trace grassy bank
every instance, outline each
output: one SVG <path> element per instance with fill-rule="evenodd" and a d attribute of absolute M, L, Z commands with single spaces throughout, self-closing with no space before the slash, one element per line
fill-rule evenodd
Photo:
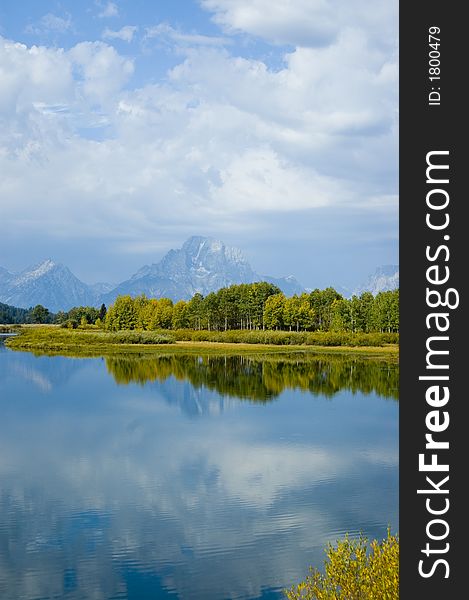
<path fill-rule="evenodd" d="M 172 331 L 127 331 L 111 332 L 95 329 L 71 330 L 53 326 L 25 326 L 20 329 L 20 335 L 7 339 L 6 344 L 12 349 L 40 353 L 91 356 L 121 353 L 195 353 L 200 352 L 217 354 L 238 353 L 247 354 L 251 353 L 334 352 L 353 352 L 364 354 L 397 356 L 398 350 L 396 334 L 329 334 L 321 332 L 311 333 L 247 331 L 237 331 L 217 332 L 182 330 Z"/>
<path fill-rule="evenodd" d="M 0 334 L 11 333 L 19 332 L 21 329 L 21 325 L 13 324 L 12 325 L 0 324 Z"/>

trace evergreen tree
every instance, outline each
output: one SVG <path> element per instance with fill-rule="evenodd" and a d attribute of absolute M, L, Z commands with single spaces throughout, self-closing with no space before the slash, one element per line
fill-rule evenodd
<path fill-rule="evenodd" d="M 99 310 L 99 319 L 102 321 L 104 321 L 106 316 L 107 310 L 106 306 L 103 302 Z"/>

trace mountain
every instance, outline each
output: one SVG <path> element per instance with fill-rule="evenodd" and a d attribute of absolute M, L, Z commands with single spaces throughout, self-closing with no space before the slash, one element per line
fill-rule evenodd
<path fill-rule="evenodd" d="M 182 299 L 188 300 L 196 293 L 200 293 L 204 296 L 221 288 L 235 284 L 268 281 L 275 284 L 288 295 L 302 292 L 303 288 L 293 277 L 275 278 L 256 274 L 239 249 L 227 246 L 221 241 L 211 238 L 199 236 L 193 236 L 186 241 L 180 249 L 169 251 L 158 263 L 143 267 L 129 279 L 121 283 L 113 290 L 101 298 L 107 304 L 113 302 L 118 295 L 127 294 L 134 296 L 144 293 L 148 297 L 167 297 L 176 301 Z"/>
<path fill-rule="evenodd" d="M 88 286 L 91 291 L 96 297 L 98 299 L 103 295 L 113 290 L 116 286 L 116 284 L 114 284 L 103 282 L 99 282 L 94 284 L 89 284 Z"/>
<path fill-rule="evenodd" d="M 55 263 L 48 259 L 17 274 L 12 274 L 2 268 L 0 272 L 0 302 L 18 307 L 25 308 L 41 304 L 53 312 L 61 310 L 68 310 L 74 306 L 85 305 L 91 305 L 96 303 L 96 296 L 86 284 L 82 282 L 64 265 Z"/>
<path fill-rule="evenodd" d="M 0 267 L 0 290 L 1 290 L 6 287 L 14 276 L 14 275 L 2 267 Z"/>
<path fill-rule="evenodd" d="M 89 305 L 98 307 L 103 302 L 107 305 L 111 304 L 119 294 L 127 294 L 134 296 L 144 294 L 149 298 L 168 297 L 175 301 L 182 299 L 188 300 L 197 292 L 206 295 L 223 287 L 235 284 L 267 281 L 276 285 L 288 296 L 305 291 L 294 277 L 276 278 L 257 274 L 240 251 L 212 238 L 195 236 L 188 239 L 180 249 L 169 251 L 158 263 L 144 266 L 129 279 L 115 286 L 107 283 L 88 285 L 80 280 L 65 266 L 48 259 L 15 275 L 0 267 L 0 302 L 18 307 L 25 308 L 41 304 L 53 312 L 61 310 L 66 311 L 75 306 Z"/>
<path fill-rule="evenodd" d="M 279 278 L 269 277 L 271 276 L 258 275 L 256 281 L 265 281 L 273 284 L 280 288 L 283 293 L 287 296 L 292 296 L 295 294 L 299 295 L 307 291 L 301 285 L 296 278 L 290 275 L 285 277 Z"/>
<path fill-rule="evenodd" d="M 375 272 L 367 278 L 367 281 L 357 288 L 354 292 L 355 295 L 359 295 L 364 292 L 368 291 L 375 295 L 380 292 L 392 290 L 399 288 L 399 265 L 385 265 L 377 268 Z"/>

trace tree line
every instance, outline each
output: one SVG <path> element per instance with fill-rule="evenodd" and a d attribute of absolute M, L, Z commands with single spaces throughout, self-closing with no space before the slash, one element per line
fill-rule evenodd
<path fill-rule="evenodd" d="M 37 323 L 55 323 L 55 315 L 53 314 L 46 308 L 41 305 L 36 305 L 35 307 L 25 308 L 21 308 L 1 303 L 0 304 L 0 324 L 14 324 Z"/>
<path fill-rule="evenodd" d="M 0 303 L 0 324 L 66 324 L 73 328 L 80 326 L 91 324 L 96 324 L 99 326 L 104 326 L 104 321 L 107 311 L 106 307 L 103 303 L 99 309 L 91 306 L 84 306 L 74 307 L 68 311 L 60 311 L 56 313 L 52 313 L 49 309 L 40 304 L 26 309 Z"/>
<path fill-rule="evenodd" d="M 241 330 L 312 331 L 366 333 L 370 332 L 395 333 L 399 332 L 399 290 L 381 292 L 374 296 L 369 291 L 347 299 L 331 287 L 288 297 L 275 285 L 267 282 L 258 282 L 249 284 L 235 284 L 204 296 L 197 292 L 189 301 L 181 300 L 175 303 L 169 298 L 150 299 L 143 295 L 133 298 L 128 295 L 119 296 L 109 308 L 102 304 L 100 308 L 81 306 L 54 314 L 41 305 L 25 310 L 0 303 L 0 323 L 55 323 L 74 328 L 91 324 L 111 331 L 132 330 L 186 329 L 216 331 Z"/>
<path fill-rule="evenodd" d="M 188 301 L 181 300 L 175 303 L 169 298 L 149 299 L 144 295 L 133 298 L 127 295 L 119 296 L 106 312 L 103 322 L 105 328 L 112 331 L 139 329 L 144 330 L 175 329 L 187 329 L 216 331 L 241 330 L 316 331 L 397 333 L 399 329 L 399 290 L 381 292 L 374 296 L 369 292 L 347 299 L 331 287 L 322 290 L 316 289 L 310 292 L 290 297 L 285 296 L 277 286 L 266 282 L 248 284 L 235 284 L 204 296 L 197 293 Z"/>

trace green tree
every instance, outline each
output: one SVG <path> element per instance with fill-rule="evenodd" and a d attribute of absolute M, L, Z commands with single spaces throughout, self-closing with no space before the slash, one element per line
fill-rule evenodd
<path fill-rule="evenodd" d="M 149 330 L 151 327 L 151 323 L 153 319 L 153 315 L 157 308 L 157 299 L 146 299 L 146 302 L 141 302 L 138 308 L 138 327 L 145 330 Z"/>
<path fill-rule="evenodd" d="M 87 324 L 94 324 L 99 315 L 98 309 L 88 306 L 77 306 L 79 307 L 74 307 L 68 311 L 65 315 L 64 321 L 72 321 L 78 323 L 82 322 L 83 316 L 86 320 Z"/>
<path fill-rule="evenodd" d="M 172 300 L 165 298 L 160 298 L 160 299 L 152 301 L 154 307 L 149 328 L 153 330 L 160 329 L 170 329 L 172 324 L 173 304 Z"/>
<path fill-rule="evenodd" d="M 349 308 L 349 300 L 342 298 L 334 301 L 331 306 L 331 311 L 332 315 L 330 325 L 330 330 L 336 332 L 341 332 L 350 331 Z"/>
<path fill-rule="evenodd" d="M 112 306 L 108 309 L 105 322 L 106 328 L 115 331 L 126 329 L 131 330 L 136 328 L 138 323 L 138 316 L 133 299 L 128 294 L 123 296 L 118 296 Z"/>
<path fill-rule="evenodd" d="M 223 319 L 220 309 L 220 304 L 221 296 L 220 291 L 217 293 L 211 292 L 205 297 L 203 305 L 204 305 L 204 319 L 205 327 L 209 330 L 220 330 Z"/>
<path fill-rule="evenodd" d="M 67 318 L 67 313 L 63 311 L 58 311 L 55 316 L 54 322 L 57 324 L 61 324 L 66 322 Z"/>
<path fill-rule="evenodd" d="M 203 297 L 200 293 L 196 293 L 188 303 L 187 310 L 187 314 L 190 328 L 199 330 L 202 329 L 202 325 L 204 314 Z"/>
<path fill-rule="evenodd" d="M 280 293 L 269 296 L 266 300 L 264 308 L 264 323 L 266 328 L 272 330 L 281 330 L 284 326 L 284 315 L 286 298 L 283 293 Z"/>
<path fill-rule="evenodd" d="M 164 329 L 179 328 L 206 329 L 216 331 L 232 329 L 285 329 L 300 331 L 370 332 L 399 333 L 399 290 L 379 293 L 375 298 L 369 291 L 347 300 L 332 288 L 316 289 L 310 293 L 286 298 L 276 285 L 266 282 L 232 285 L 211 293 L 205 298 L 197 292 L 189 302 L 180 301 L 175 304 L 169 298 L 149 299 L 142 295 L 134 299 L 129 296 L 119 296 L 107 311 L 104 323 L 106 328 L 111 330 L 130 329 Z M 91 307 L 77 307 L 60 316 L 60 320 L 64 319 L 77 325 L 85 314 L 88 323 L 95 323 L 101 311 Z"/>
<path fill-rule="evenodd" d="M 372 331 L 372 310 L 374 299 L 374 295 L 370 292 L 364 292 L 359 296 L 360 304 L 360 312 L 359 323 L 360 331 L 367 332 Z"/>
<path fill-rule="evenodd" d="M 43 324 L 49 322 L 50 311 L 42 305 L 38 304 L 32 309 L 31 314 L 31 318 L 33 323 L 39 324 Z"/>
<path fill-rule="evenodd" d="M 149 304 L 153 301 L 149 300 L 143 293 L 133 299 L 133 306 L 136 316 L 136 320 L 135 329 L 148 329 L 147 316 Z"/>
<path fill-rule="evenodd" d="M 99 310 L 99 319 L 102 321 L 104 321 L 106 316 L 107 310 L 106 306 L 103 302 Z"/>
<path fill-rule="evenodd" d="M 266 301 L 271 296 L 282 292 L 281 290 L 273 284 L 266 282 L 257 282 L 249 285 L 249 292 L 248 292 L 250 308 L 251 320 L 252 325 L 257 329 L 265 329 L 264 320 L 264 309 Z"/>
<path fill-rule="evenodd" d="M 250 284 L 241 284 L 237 286 L 237 299 L 238 303 L 239 325 L 240 329 L 252 329 L 252 304 L 250 294 Z"/>
<path fill-rule="evenodd" d="M 300 296 L 294 295 L 294 296 L 285 300 L 284 305 L 283 319 L 285 326 L 289 328 L 290 332 L 293 329 L 297 331 L 302 330 L 308 330 L 313 328 L 315 323 L 315 310 L 310 305 L 307 293 Z"/>
<path fill-rule="evenodd" d="M 219 328 L 225 330 L 232 329 L 236 329 L 240 326 L 239 321 L 239 309 L 240 291 L 238 285 L 232 285 L 232 286 L 220 289 L 217 293 L 218 303 L 217 310 L 218 308 L 218 316 L 220 321 Z"/>
<path fill-rule="evenodd" d="M 172 319 L 172 329 L 181 329 L 189 327 L 188 312 L 188 305 L 184 300 L 180 300 L 173 306 Z"/>
<path fill-rule="evenodd" d="M 379 292 L 375 297 L 371 311 L 373 326 L 376 331 L 385 332 L 399 332 L 399 290 Z"/>
<path fill-rule="evenodd" d="M 314 309 L 315 317 L 315 321 L 314 328 L 317 329 L 326 331 L 330 329 L 333 316 L 334 316 L 333 306 L 334 300 L 339 300 L 343 298 L 334 288 L 329 287 L 323 290 L 315 289 L 310 293 L 309 298 L 310 306 Z"/>

